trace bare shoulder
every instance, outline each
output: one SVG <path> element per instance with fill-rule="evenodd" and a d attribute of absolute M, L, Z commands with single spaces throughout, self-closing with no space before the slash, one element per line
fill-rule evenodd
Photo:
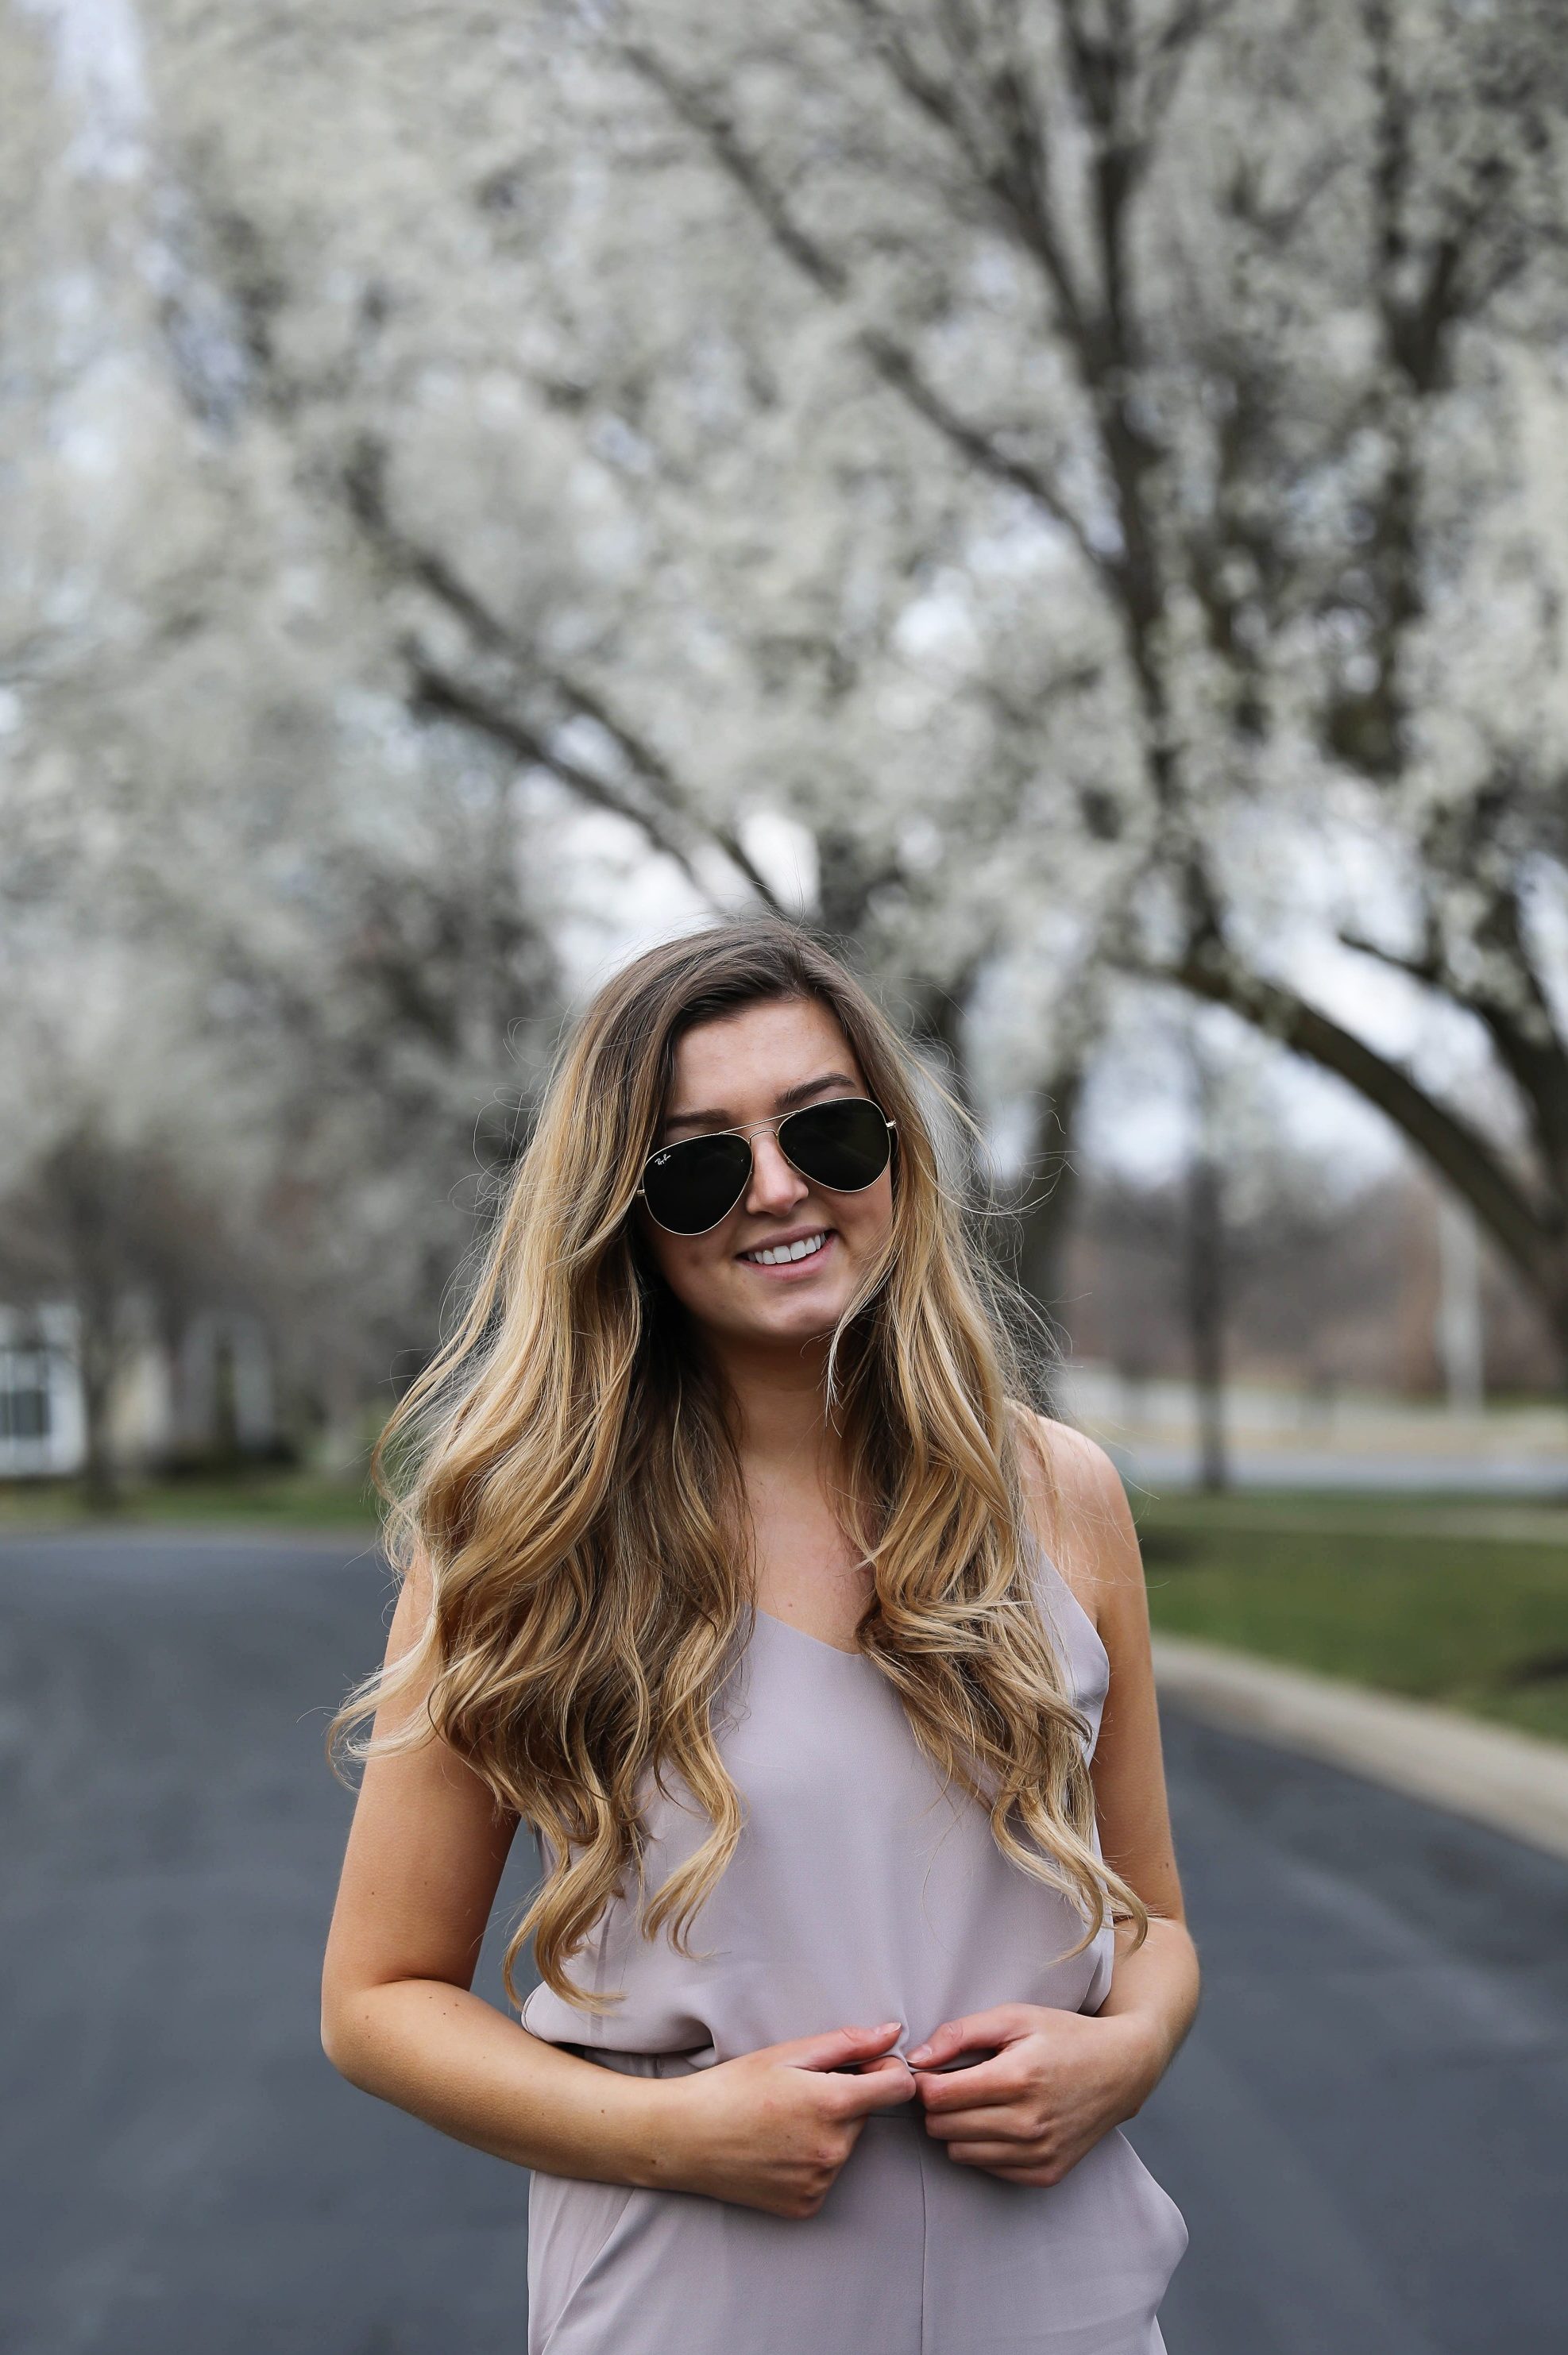
<path fill-rule="evenodd" d="M 1020 1468 L 1026 1500 L 1038 1538 L 1108 1644 L 1110 1625 L 1128 1616 L 1147 1628 L 1147 1597 L 1136 1529 L 1121 1476 L 1106 1450 L 1083 1433 L 1030 1409 L 1019 1409 Z"/>
<path fill-rule="evenodd" d="M 1050 1552 L 1098 1533 L 1106 1539 L 1132 1532 L 1131 1517 L 1121 1476 L 1106 1451 L 1083 1433 L 1031 1409 L 1018 1409 L 1020 1466 L 1026 1496 L 1040 1538 Z"/>

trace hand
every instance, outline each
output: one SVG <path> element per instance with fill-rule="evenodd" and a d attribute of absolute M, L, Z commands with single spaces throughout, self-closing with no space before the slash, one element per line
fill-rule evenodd
<path fill-rule="evenodd" d="M 818 2211 L 871 2113 L 914 2098 L 914 2079 L 902 2059 L 890 2051 L 902 2023 L 870 2029 L 848 2027 L 770 2046 L 664 2083 L 673 2100 L 663 2123 L 674 2125 L 674 2135 L 660 2137 L 664 2154 L 652 2179 L 667 2188 L 696 2191 L 786 2218 L 807 2219 Z"/>
<path fill-rule="evenodd" d="M 949 2158 L 1017 2183 L 1040 2186 L 1056 2183 L 1115 2125 L 1136 2114 L 1161 2074 L 1155 2041 L 1147 2024 L 1135 2014 L 1091 2015 L 1039 2006 L 1008 2003 L 946 2023 L 908 2056 L 926 2114 L 926 2132 L 946 2143 Z M 994 2058 L 953 2072 L 932 2073 L 936 2065 L 976 2049 L 994 2050 Z"/>

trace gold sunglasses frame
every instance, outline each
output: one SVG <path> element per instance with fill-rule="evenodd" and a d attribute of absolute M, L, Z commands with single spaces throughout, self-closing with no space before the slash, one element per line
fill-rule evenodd
<path fill-rule="evenodd" d="M 742 1127 L 700 1132 L 696 1135 L 677 1140 L 675 1145 L 659 1148 L 646 1157 L 644 1166 L 645 1177 L 648 1168 L 682 1145 L 705 1141 L 713 1136 L 734 1135 L 744 1138 L 749 1144 L 752 1135 L 765 1129 L 777 1131 L 783 1124 L 803 1113 L 826 1109 L 834 1104 L 868 1104 L 879 1114 L 891 1135 L 897 1133 L 897 1121 L 888 1119 L 880 1105 L 869 1097 L 826 1098 L 822 1103 L 796 1106 L 790 1112 Z M 720 1216 L 707 1227 L 691 1231 L 666 1228 L 648 1207 L 648 1215 L 664 1232 L 678 1235 L 687 1240 L 711 1232 L 730 1216 L 742 1198 L 754 1172 L 754 1154 L 752 1167 L 733 1200 Z M 858 1188 L 831 1188 L 790 1160 L 788 1165 L 808 1183 L 830 1193 L 867 1191 L 891 1166 L 891 1149 L 890 1146 L 890 1157 L 878 1175 Z M 633 1199 L 646 1201 L 645 1185 L 638 1185 Z"/>

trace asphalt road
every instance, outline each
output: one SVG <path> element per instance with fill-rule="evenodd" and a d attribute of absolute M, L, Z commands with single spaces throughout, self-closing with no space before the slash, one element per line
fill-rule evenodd
<path fill-rule="evenodd" d="M 350 1679 L 379 1657 L 391 1596 L 380 1564 L 339 1547 L 139 1535 L 0 1543 L 0 1775 L 3 1779 L 4 2041 L 0 2072 L 0 2345 L 17 2355 L 509 2355 L 523 2346 L 526 2178 L 347 2087 L 318 2051 L 318 1964 L 352 1799 L 324 1763 L 325 1722 Z M 1168 2355 L 1558 2355 L 1568 2339 L 1568 1867 L 1357 1781 L 1167 1715 L 1167 1749 L 1180 1861 L 1207 1983 L 1198 2024 L 1130 2137 L 1186 2212 L 1192 2242 L 1163 2308 Z M 478 1981 L 494 1998 L 501 1933 L 533 1859 L 517 1854 Z"/>

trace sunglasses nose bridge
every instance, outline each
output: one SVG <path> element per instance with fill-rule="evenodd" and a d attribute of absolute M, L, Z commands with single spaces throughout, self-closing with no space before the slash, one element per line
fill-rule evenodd
<path fill-rule="evenodd" d="M 764 1209 L 784 1198 L 790 1202 L 796 1201 L 807 1188 L 807 1181 L 784 1153 L 777 1136 L 777 1121 L 758 1124 L 756 1128 L 745 1133 L 752 1155 L 752 1166 L 745 1190 L 745 1200 Z M 759 1135 L 767 1135 L 767 1146 L 759 1149 Z"/>

